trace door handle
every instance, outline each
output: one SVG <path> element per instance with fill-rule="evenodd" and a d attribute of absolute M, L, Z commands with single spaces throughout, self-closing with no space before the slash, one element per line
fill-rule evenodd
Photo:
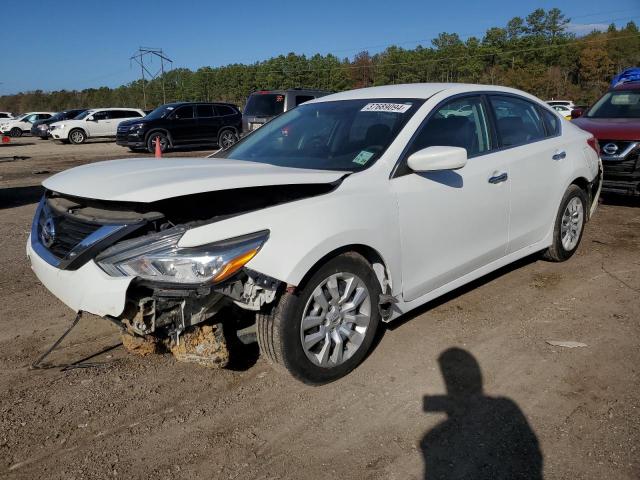
<path fill-rule="evenodd" d="M 496 174 L 489 178 L 488 182 L 492 184 L 496 184 L 507 181 L 508 177 L 508 176 L 507 172 L 501 172 L 503 173 Z"/>
<path fill-rule="evenodd" d="M 561 160 L 565 158 L 566 156 L 566 151 L 562 150 L 557 150 L 552 157 L 553 160 Z"/>

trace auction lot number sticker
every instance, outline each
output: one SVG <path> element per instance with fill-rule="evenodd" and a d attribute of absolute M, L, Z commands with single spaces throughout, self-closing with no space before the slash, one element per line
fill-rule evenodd
<path fill-rule="evenodd" d="M 411 104 L 389 103 L 369 103 L 363 107 L 360 111 L 379 112 L 387 112 L 404 113 L 411 108 Z"/>

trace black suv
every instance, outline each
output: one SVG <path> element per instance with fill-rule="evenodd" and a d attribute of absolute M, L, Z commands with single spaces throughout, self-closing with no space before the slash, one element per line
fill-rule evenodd
<path fill-rule="evenodd" d="M 221 148 L 226 149 L 233 145 L 237 140 L 242 127 L 242 115 L 235 105 L 224 103 L 180 102 L 163 105 L 157 108 L 143 118 L 121 122 L 118 127 L 116 141 L 118 145 L 125 146 L 134 151 L 146 150 L 154 153 L 156 138 L 160 141 L 161 148 L 163 152 L 171 148 L 198 146 L 212 146 L 217 145 Z"/>
<path fill-rule="evenodd" d="M 55 122 L 72 119 L 87 110 L 85 107 L 81 109 L 74 109 L 62 111 L 47 119 L 39 120 L 33 123 L 30 132 L 32 136 L 36 136 L 46 140 L 49 136 L 49 125 Z"/>

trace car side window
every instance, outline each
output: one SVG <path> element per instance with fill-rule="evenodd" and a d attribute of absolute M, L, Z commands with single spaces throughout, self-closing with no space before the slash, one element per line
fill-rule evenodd
<path fill-rule="evenodd" d="M 543 121 L 535 104 L 524 99 L 510 96 L 490 96 L 490 100 L 496 120 L 496 128 L 501 146 L 506 147 L 521 145 L 534 142 L 545 138 L 546 134 Z"/>
<path fill-rule="evenodd" d="M 52 116 L 49 114 L 39 114 L 38 117 L 39 120 L 42 120 L 50 118 Z"/>
<path fill-rule="evenodd" d="M 175 111 L 174 115 L 174 119 L 192 119 L 194 118 L 193 107 L 192 105 L 187 105 L 189 106 L 184 106 L 180 107 Z"/>
<path fill-rule="evenodd" d="M 488 152 L 492 148 L 485 107 L 480 96 L 457 98 L 439 107 L 421 128 L 411 145 L 407 155 L 431 146 L 452 146 L 465 148 L 469 157 L 476 156 Z"/>
<path fill-rule="evenodd" d="M 216 105 L 216 109 L 217 113 L 221 116 L 232 115 L 236 113 L 233 108 L 230 107 L 225 105 Z"/>
<path fill-rule="evenodd" d="M 310 100 L 314 99 L 316 97 L 309 95 L 296 95 L 295 100 L 295 105 L 297 106 L 301 104 Z"/>
<path fill-rule="evenodd" d="M 122 115 L 122 118 L 139 118 L 143 116 L 141 113 L 134 110 L 128 110 L 124 111 L 121 111 Z"/>
<path fill-rule="evenodd" d="M 549 111 L 541 107 L 542 114 L 546 128 L 547 133 L 546 137 L 551 137 L 556 136 L 560 134 L 560 121 L 557 116 L 554 115 Z"/>
<path fill-rule="evenodd" d="M 215 116 L 214 110 L 212 105 L 197 105 L 196 109 L 197 117 L 200 118 L 210 118 Z"/>
<path fill-rule="evenodd" d="M 111 118 L 109 114 L 111 112 L 107 111 L 100 111 L 93 114 L 93 119 L 97 121 L 98 120 L 105 120 Z"/>

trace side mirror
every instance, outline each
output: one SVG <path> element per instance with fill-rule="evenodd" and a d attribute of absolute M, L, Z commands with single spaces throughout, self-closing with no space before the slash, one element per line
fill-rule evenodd
<path fill-rule="evenodd" d="M 454 170 L 459 169 L 465 166 L 467 161 L 467 152 L 464 148 L 449 146 L 432 146 L 420 150 L 413 153 L 408 159 L 408 165 L 414 172 L 421 172 L 447 170 Z"/>
<path fill-rule="evenodd" d="M 98 121 L 92 116 L 90 116 L 85 120 L 90 121 Z"/>
<path fill-rule="evenodd" d="M 585 110 L 586 109 L 580 108 L 574 108 L 571 112 L 571 118 L 574 119 L 581 117 L 584 114 Z"/>

